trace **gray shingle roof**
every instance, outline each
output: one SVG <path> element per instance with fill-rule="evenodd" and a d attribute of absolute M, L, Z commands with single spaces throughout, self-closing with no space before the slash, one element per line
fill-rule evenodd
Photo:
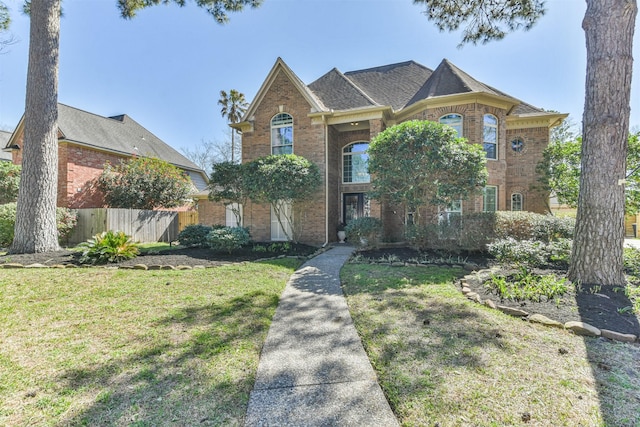
<path fill-rule="evenodd" d="M 329 109 L 344 110 L 374 106 L 391 106 L 396 112 L 421 100 L 434 97 L 474 92 L 514 98 L 498 90 L 475 79 L 444 58 L 435 71 L 413 61 L 342 73 L 335 68 L 307 86 Z M 511 112 L 516 114 L 531 113 L 541 113 L 545 111 L 522 102 Z"/>
<path fill-rule="evenodd" d="M 63 139 L 84 145 L 128 155 L 140 155 L 146 157 L 155 157 L 166 161 L 182 168 L 201 172 L 201 168 L 154 135 L 127 115 L 122 115 L 111 117 L 104 117 L 59 103 L 58 108 L 58 128 L 63 135 Z"/>

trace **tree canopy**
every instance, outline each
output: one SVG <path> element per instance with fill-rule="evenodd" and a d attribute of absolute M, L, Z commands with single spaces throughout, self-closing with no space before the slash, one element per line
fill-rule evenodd
<path fill-rule="evenodd" d="M 369 149 L 369 171 L 372 177 L 372 198 L 383 199 L 405 208 L 406 213 L 414 212 L 414 222 L 419 222 L 419 209 L 429 205 L 440 206 L 447 206 L 460 199 L 466 199 L 471 195 L 479 193 L 486 183 L 487 177 L 485 153 L 479 144 L 470 144 L 464 139 L 458 138 L 455 130 L 448 126 L 429 121 L 409 121 L 391 127 L 378 134 L 371 142 Z"/>
<path fill-rule="evenodd" d="M 106 163 L 103 173 L 97 178 L 97 187 L 104 193 L 106 204 L 110 207 L 140 209 L 172 208 L 185 204 L 190 193 L 194 191 L 191 181 L 182 170 L 160 159 L 146 158 L 132 158 L 114 166 Z"/>
<path fill-rule="evenodd" d="M 240 210 L 240 206 L 245 204 L 247 199 L 247 192 L 244 185 L 244 169 L 243 165 L 230 162 L 221 162 L 213 165 L 213 170 L 210 175 L 209 184 L 209 199 L 216 202 L 221 202 L 226 205 L 230 205 L 238 224 L 242 224 L 242 219 Z"/>

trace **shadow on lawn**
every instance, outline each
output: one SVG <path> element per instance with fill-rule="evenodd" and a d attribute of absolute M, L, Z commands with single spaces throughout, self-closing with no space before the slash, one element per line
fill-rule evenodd
<path fill-rule="evenodd" d="M 242 425 L 249 395 L 253 386 L 260 348 L 279 297 L 256 291 L 224 303 L 187 308 L 159 320 L 150 326 L 147 334 L 134 338 L 119 350 L 122 356 L 115 356 L 111 362 L 64 371 L 61 376 L 62 394 L 72 394 L 85 388 L 101 390 L 91 406 L 84 408 L 63 425 Z"/>

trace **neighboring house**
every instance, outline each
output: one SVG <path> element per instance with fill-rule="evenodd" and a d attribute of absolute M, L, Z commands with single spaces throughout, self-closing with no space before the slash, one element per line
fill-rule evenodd
<path fill-rule="evenodd" d="M 445 59 L 434 71 L 413 61 L 343 73 L 335 68 L 308 85 L 304 84 L 282 60 L 278 58 L 241 122 L 231 126 L 242 131 L 242 162 L 271 154 L 295 153 L 316 163 L 321 169 L 324 182 L 313 204 L 305 213 L 302 242 L 320 244 L 336 240 L 336 227 L 360 216 L 374 216 L 382 219 L 387 240 L 401 240 L 404 213 L 395 206 L 382 205 L 367 198 L 371 180 L 366 169 L 368 143 L 379 133 L 390 126 L 409 120 L 429 120 L 449 124 L 472 143 L 483 144 L 486 153 L 489 176 L 484 195 L 453 205 L 442 213 L 506 210 L 523 210 L 545 213 L 548 195 L 530 190 L 536 179 L 535 167 L 549 141 L 549 130 L 560 123 L 568 115 L 549 112 L 532 106 L 478 81 Z M 284 235 L 268 206 L 249 204 L 243 208 L 244 225 L 249 227 L 254 240 L 280 240 Z M 226 223 L 224 207 L 200 200 L 199 215 L 201 223 Z"/>
<path fill-rule="evenodd" d="M 207 186 L 207 174 L 195 164 L 125 114 L 112 117 L 104 117 L 68 106 L 59 103 L 58 108 L 58 137 L 59 145 L 58 154 L 59 158 L 58 173 L 58 206 L 73 208 L 87 208 L 100 207 L 104 205 L 103 195 L 94 188 L 93 181 L 103 172 L 105 161 L 115 165 L 133 156 L 151 157 L 162 159 L 185 171 L 197 189 L 202 191 Z M 24 127 L 24 115 L 13 134 L 3 147 L 11 150 L 14 163 L 21 164 Z"/>
<path fill-rule="evenodd" d="M 11 162 L 12 160 L 12 155 L 10 151 L 11 150 L 3 150 L 10 138 L 13 132 L 9 132 L 0 130 L 0 161 L 7 161 Z"/>

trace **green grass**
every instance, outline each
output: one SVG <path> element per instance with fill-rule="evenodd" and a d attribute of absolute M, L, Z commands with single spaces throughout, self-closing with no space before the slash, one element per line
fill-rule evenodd
<path fill-rule="evenodd" d="M 457 269 L 348 264 L 342 269 L 341 276 L 353 318 L 386 395 L 401 424 L 408 426 L 604 426 L 640 426 L 640 347 L 575 336 L 567 332 L 527 323 L 468 301 L 453 285 L 453 280 L 465 273 Z"/>
<path fill-rule="evenodd" d="M 0 282 L 0 425 L 14 426 L 31 425 L 112 425 L 116 426 L 199 425 L 242 425 L 259 358 L 259 354 L 279 298 L 289 276 L 298 265 L 298 260 L 284 259 L 265 263 L 249 263 L 203 270 L 175 271 L 138 271 L 95 268 L 54 270 L 3 270 Z"/>

